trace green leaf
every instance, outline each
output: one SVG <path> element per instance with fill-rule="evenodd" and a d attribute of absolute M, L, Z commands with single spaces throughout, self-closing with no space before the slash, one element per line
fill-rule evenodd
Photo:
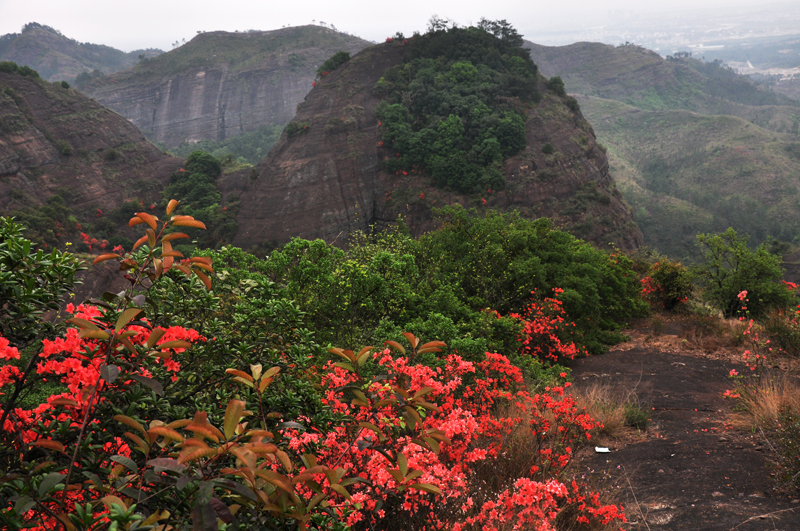
<path fill-rule="evenodd" d="M 37 504 L 27 496 L 21 496 L 16 502 L 14 506 L 14 511 L 16 515 L 21 516 L 28 512 L 28 511 Z"/>
<path fill-rule="evenodd" d="M 79 334 L 79 337 L 83 339 L 87 338 L 92 339 L 109 340 L 110 336 L 107 332 L 100 330 L 82 329 Z"/>
<path fill-rule="evenodd" d="M 413 484 L 407 487 L 435 494 L 440 495 L 442 494 L 441 490 L 437 487 L 431 484 L 425 483 L 419 483 Z"/>
<path fill-rule="evenodd" d="M 135 380 L 154 391 L 157 395 L 161 396 L 164 393 L 162 384 L 154 379 L 146 377 L 139 375 L 132 375 L 131 378 Z"/>
<path fill-rule="evenodd" d="M 245 402 L 238 400 L 230 400 L 227 406 L 224 419 L 224 431 L 226 439 L 230 440 L 235 434 L 236 427 L 238 426 L 239 422 L 243 415 L 245 408 Z"/>
<path fill-rule="evenodd" d="M 149 348 L 153 348 L 156 344 L 159 339 L 166 333 L 166 330 L 162 328 L 157 328 L 152 330 L 145 345 Z"/>
<path fill-rule="evenodd" d="M 123 465 L 136 475 L 139 471 L 138 466 L 133 460 L 127 457 L 119 455 L 111 456 L 111 460 L 118 463 Z"/>
<path fill-rule="evenodd" d="M 218 529 L 216 512 L 210 503 L 202 503 L 198 501 L 193 507 L 192 516 L 192 531 L 217 531 Z"/>
<path fill-rule="evenodd" d="M 180 464 L 179 465 L 178 461 L 172 458 L 156 458 L 147 461 L 146 465 L 152 466 L 157 469 L 159 468 L 169 470 L 175 472 L 181 473 L 187 468 L 186 465 Z"/>
<path fill-rule="evenodd" d="M 99 327 L 93 323 L 85 319 L 76 317 L 67 320 L 68 323 L 73 324 L 80 328 L 84 330 L 88 329 L 89 330 L 99 330 Z"/>
<path fill-rule="evenodd" d="M 119 366 L 111 365 L 105 365 L 105 364 L 100 367 L 100 372 L 101 378 L 105 381 L 110 384 L 114 382 L 118 378 L 120 370 Z"/>
<path fill-rule="evenodd" d="M 129 308 L 122 313 L 118 318 L 115 326 L 115 330 L 118 331 L 120 330 L 140 314 L 143 313 L 143 310 L 139 308 Z"/>
<path fill-rule="evenodd" d="M 341 362 L 337 362 L 333 364 L 334 366 L 342 368 L 351 372 L 355 372 L 355 369 L 349 363 Z"/>
<path fill-rule="evenodd" d="M 331 484 L 330 487 L 333 490 L 344 497 L 348 500 L 352 499 L 351 498 L 350 494 L 346 489 L 345 487 L 339 484 Z"/>
<path fill-rule="evenodd" d="M 158 345 L 158 348 L 162 350 L 172 348 L 187 348 L 191 347 L 191 343 L 181 340 L 176 340 L 170 341 Z"/>
<path fill-rule="evenodd" d="M 400 471 L 404 479 L 408 472 L 408 462 L 406 456 L 402 453 L 398 452 L 397 456 L 397 460 Z"/>
<path fill-rule="evenodd" d="M 37 492 L 40 498 L 44 497 L 58 484 L 62 482 L 65 478 L 65 476 L 58 472 L 54 472 L 45 476 L 40 484 Z"/>

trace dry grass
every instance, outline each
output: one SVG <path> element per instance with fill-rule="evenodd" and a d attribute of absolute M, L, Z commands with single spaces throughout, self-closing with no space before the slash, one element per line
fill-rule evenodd
<path fill-rule="evenodd" d="M 573 389 L 579 408 L 584 408 L 589 415 L 604 426 L 598 430 L 602 435 L 615 436 L 624 428 L 634 427 L 641 430 L 646 429 L 647 415 L 647 407 L 636 393 L 636 389 L 626 390 L 617 387 L 613 387 L 609 384 L 595 381 L 585 386 L 576 385 Z"/>
<path fill-rule="evenodd" d="M 786 374 L 780 374 L 772 378 L 764 374 L 758 384 L 744 391 L 739 401 L 742 411 L 736 414 L 734 418 L 734 424 L 739 427 L 750 430 L 761 428 L 771 428 L 775 427 L 781 411 L 789 409 L 800 413 L 800 379 L 791 377 Z"/>
<path fill-rule="evenodd" d="M 707 352 L 714 352 L 722 348 L 729 348 L 741 345 L 742 339 L 742 331 L 746 328 L 741 322 L 735 319 L 725 319 L 715 316 L 690 315 L 685 318 L 680 336 L 687 341 L 689 347 Z"/>

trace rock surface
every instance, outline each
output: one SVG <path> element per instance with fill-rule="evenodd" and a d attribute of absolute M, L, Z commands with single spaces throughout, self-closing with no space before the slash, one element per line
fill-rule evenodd
<path fill-rule="evenodd" d="M 649 426 L 631 442 L 623 436 L 592 441 L 591 447 L 579 454 L 580 472 L 596 480 L 595 484 L 624 506 L 628 521 L 623 529 L 647 531 L 699 530 L 712 531 L 800 530 L 800 509 L 790 498 L 774 491 L 769 464 L 775 457 L 771 443 L 760 433 L 736 427 L 734 408 L 737 404 L 723 395 L 734 384 L 728 376 L 732 368 L 745 373 L 740 363 L 741 349 L 702 349 L 692 341 L 680 340 L 691 330 L 682 323 L 669 321 L 663 335 L 654 337 L 652 331 L 642 328 L 642 323 L 632 330 L 624 330 L 633 340 L 613 347 L 609 353 L 575 360 L 571 366 L 575 390 L 607 387 L 610 396 L 625 397 L 651 413 Z M 594 443 L 609 447 L 610 453 L 595 453 Z"/>
<path fill-rule="evenodd" d="M 366 49 L 320 81 L 298 108 L 292 137 L 285 134 L 256 170 L 232 175 L 222 185 L 226 196 L 238 195 L 241 200 L 238 221 L 240 227 L 233 244 L 247 248 L 266 244 L 280 244 L 295 236 L 344 242 L 351 231 L 368 230 L 373 224 L 379 228 L 397 220 L 399 214 L 415 235 L 437 227 L 430 208 L 454 204 L 503 210 L 516 209 L 528 217 L 554 216 L 557 226 L 569 226 L 581 237 L 599 243 L 613 243 L 628 250 L 642 244 L 642 237 L 609 174 L 606 153 L 597 145 L 592 128 L 580 114 L 567 108 L 565 100 L 546 90 L 544 77 L 539 79 L 543 100 L 528 111 L 526 150 L 504 161 L 504 172 L 507 183 L 505 190 L 470 196 L 433 188 L 427 177 L 390 175 L 381 168 L 381 161 L 394 155 L 380 145 L 380 127 L 374 111 L 381 100 L 372 94 L 373 86 L 386 69 L 401 62 L 409 48 L 400 40 Z M 541 147 L 548 142 L 555 148 L 555 155 L 544 155 Z"/>
<path fill-rule="evenodd" d="M 73 199 L 69 206 L 77 211 L 107 210 L 121 205 L 124 200 L 136 197 L 146 201 L 159 199 L 159 193 L 170 174 L 180 166 L 182 160 L 164 154 L 147 140 L 134 126 L 116 114 L 74 90 L 16 74 L 0 73 L 0 213 L 20 208 L 41 206 L 51 196 L 66 190 Z"/>
<path fill-rule="evenodd" d="M 369 45 L 368 41 L 319 26 L 303 26 L 263 32 L 230 33 L 220 31 L 199 34 L 187 44 L 162 55 L 142 62 L 129 70 L 105 77 L 86 86 L 83 92 L 130 120 L 150 139 L 172 147 L 184 142 L 195 142 L 202 139 L 220 140 L 252 131 L 263 125 L 288 123 L 294 115 L 297 105 L 311 88 L 319 65 L 340 50 L 353 54 Z"/>

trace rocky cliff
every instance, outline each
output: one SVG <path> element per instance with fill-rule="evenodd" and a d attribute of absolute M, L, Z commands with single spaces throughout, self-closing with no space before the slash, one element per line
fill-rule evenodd
<path fill-rule="evenodd" d="M 0 73 L 0 213 L 44 205 L 53 194 L 67 195 L 72 199 L 68 207 L 85 212 L 90 210 L 93 218 L 97 208 L 104 211 L 121 205 L 124 200 L 136 197 L 146 201 L 159 199 L 159 193 L 170 174 L 178 168 L 182 160 L 165 155 L 153 145 L 129 122 L 76 91 L 43 80 L 12 73 Z"/>
<path fill-rule="evenodd" d="M 159 54 L 161 50 L 138 50 L 130 52 L 124 52 L 108 46 L 78 42 L 63 35 L 55 29 L 36 23 L 30 23 L 25 25 L 21 33 L 7 34 L 0 37 L 0 61 L 13 61 L 20 65 L 28 66 L 38 71 L 42 77 L 51 81 L 65 80 L 72 82 L 80 73 L 96 71 L 106 74 L 129 68 L 138 62 L 138 56 L 152 57 Z"/>
<path fill-rule="evenodd" d="M 411 42 L 393 41 L 366 49 L 319 82 L 298 107 L 297 115 L 268 157 L 254 171 L 231 175 L 222 185 L 227 196 L 240 196 L 239 229 L 233 244 L 244 247 L 283 243 L 295 236 L 345 243 L 349 232 L 384 226 L 402 216 L 415 235 L 436 228 L 432 208 L 456 203 L 481 209 L 518 210 L 530 217 L 552 216 L 559 226 L 568 227 L 582 237 L 600 243 L 612 243 L 628 249 L 641 245 L 642 236 L 608 173 L 608 162 L 603 149 L 597 144 L 591 127 L 569 99 L 547 90 L 545 79 L 539 76 L 537 83 L 543 99 L 526 110 L 526 149 L 504 161 L 505 190 L 467 195 L 433 187 L 430 177 L 386 173 L 385 161 L 395 155 L 380 144 L 381 132 L 375 109 L 381 100 L 372 89 L 387 69 L 399 64 L 410 54 Z"/>
<path fill-rule="evenodd" d="M 142 62 L 131 69 L 94 81 L 84 89 L 85 93 L 127 118 L 151 139 L 171 147 L 181 143 L 207 139 L 221 140 L 255 130 L 260 126 L 271 124 L 286 124 L 294 116 L 297 105 L 311 88 L 316 76 L 316 68 L 341 49 L 352 54 L 369 45 L 367 41 L 318 26 L 303 26 L 272 31 L 239 33 L 215 32 L 199 34 L 190 42 L 170 52 Z"/>

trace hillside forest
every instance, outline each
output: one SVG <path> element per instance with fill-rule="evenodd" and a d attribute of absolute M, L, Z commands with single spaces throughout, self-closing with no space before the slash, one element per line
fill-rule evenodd
<path fill-rule="evenodd" d="M 606 95 L 569 96 L 570 83 L 589 82 L 586 72 L 545 78 L 518 32 L 504 19 L 461 28 L 434 17 L 425 33 L 387 38 L 402 61 L 381 60 L 379 81 L 358 89 L 343 82 L 345 70 L 372 56 L 339 51 L 318 66 L 312 91 L 367 92 L 378 98 L 374 144 L 385 156 L 370 169 L 454 200 L 428 205 L 419 198 L 435 228 L 415 233 L 410 199 L 406 216 L 328 241 L 297 236 L 244 249 L 231 245 L 236 235 L 255 228 L 240 206 L 251 198 L 229 192 L 256 184 L 265 157 L 294 146 L 313 152 L 312 133 L 358 139 L 362 108 L 332 122 L 271 124 L 238 136 L 183 143 L 166 155 L 132 132 L 115 146 L 109 127 L 92 127 L 92 145 L 58 127 L 68 118 L 129 122 L 76 94 L 67 81 L 52 83 L 30 66 L 0 61 L 0 107 L 0 182 L 46 182 L 49 169 L 33 171 L 35 156 L 6 148 L 11 137 L 44 146 L 37 155 L 87 176 L 98 170 L 108 206 L 99 209 L 78 186 L 49 186 L 47 197 L 36 197 L 20 185 L 0 221 L 0 524 L 3 529 L 84 531 L 115 530 L 513 530 L 589 531 L 619 529 L 635 515 L 614 490 L 580 465 L 608 435 L 611 409 L 625 433 L 646 433 L 653 414 L 648 404 L 629 399 L 603 404 L 581 392 L 572 364 L 629 340 L 630 327 L 681 318 L 712 334 L 724 329 L 741 354 L 742 374 L 731 372 L 729 398 L 774 447 L 773 495 L 792 498 L 800 494 L 800 390 L 778 401 L 768 375 L 800 357 L 800 299 L 797 285 L 785 277 L 784 256 L 795 248 L 791 233 L 772 230 L 771 220 L 793 210 L 760 209 L 762 198 L 737 200 L 767 227 L 757 233 L 753 219 L 731 228 L 719 202 L 696 199 L 677 177 L 677 160 L 639 151 L 630 137 L 615 136 L 632 105 Z M 633 198 L 653 247 L 628 248 L 579 238 L 581 228 L 535 215 L 541 205 L 486 204 L 511 184 L 536 191 L 562 180 L 579 180 L 579 159 L 601 166 L 572 198 L 540 197 L 543 205 L 564 201 L 587 212 L 617 203 L 630 215 L 606 167 L 638 164 L 622 182 Z M 707 116 L 674 107 L 711 101 L 720 106 L 741 97 L 748 107 L 799 107 L 793 100 L 753 89 L 717 66 L 691 65 L 709 80 L 704 90 L 640 98 L 643 139 L 653 119 L 703 121 Z M 667 196 L 717 211 L 713 221 L 684 239 L 695 224 L 665 227 L 673 238 L 649 226 Z M 538 106 L 548 109 L 548 120 L 567 123 L 581 137 L 549 138 L 545 126 L 532 137 L 529 126 Z M 26 87 L 64 113 L 56 120 L 26 110 Z M 589 116 L 622 114 L 599 129 L 609 147 L 600 149 L 581 109 L 587 103 Z M 521 182 L 519 167 L 543 159 L 549 164 Z M 128 165 L 153 169 L 152 181 L 125 172 Z M 770 130 L 779 143 L 795 133 Z"/>

